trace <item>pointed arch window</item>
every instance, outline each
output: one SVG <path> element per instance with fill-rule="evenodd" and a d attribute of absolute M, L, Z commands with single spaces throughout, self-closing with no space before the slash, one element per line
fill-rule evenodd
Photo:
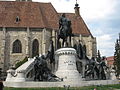
<path fill-rule="evenodd" d="M 32 57 L 37 56 L 35 55 L 39 55 L 39 41 L 36 39 L 34 39 L 32 45 Z"/>
<path fill-rule="evenodd" d="M 22 53 L 22 46 L 21 41 L 17 39 L 17 41 L 16 39 L 13 43 L 12 53 Z"/>

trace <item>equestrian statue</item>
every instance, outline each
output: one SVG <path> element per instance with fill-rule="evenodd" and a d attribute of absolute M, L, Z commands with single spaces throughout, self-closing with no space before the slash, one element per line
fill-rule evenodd
<path fill-rule="evenodd" d="M 58 40 L 62 39 L 63 40 L 62 43 L 62 47 L 67 47 L 69 46 L 67 45 L 71 46 L 71 39 L 72 33 L 71 22 L 67 17 L 66 19 L 65 13 L 63 13 L 59 20 L 59 26 L 58 39 L 57 37 L 58 41 L 57 39 L 58 48 L 60 48 L 61 46 L 60 41 Z M 67 38 L 69 37 L 69 42 L 67 42 Z"/>

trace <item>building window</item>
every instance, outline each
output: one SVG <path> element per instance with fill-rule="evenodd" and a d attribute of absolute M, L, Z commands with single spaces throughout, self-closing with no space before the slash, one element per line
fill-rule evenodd
<path fill-rule="evenodd" d="M 20 21 L 20 17 L 18 16 L 16 16 L 16 22 L 19 22 Z"/>
<path fill-rule="evenodd" d="M 12 52 L 15 53 L 22 53 L 22 45 L 20 40 L 15 40 L 13 43 L 13 47 Z"/>
<path fill-rule="evenodd" d="M 32 45 L 32 57 L 35 57 L 33 56 L 39 55 L 39 43 L 37 39 L 34 39 Z"/>

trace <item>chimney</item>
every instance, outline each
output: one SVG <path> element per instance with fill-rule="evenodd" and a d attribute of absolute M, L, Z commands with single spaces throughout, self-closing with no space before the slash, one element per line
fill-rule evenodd
<path fill-rule="evenodd" d="M 78 3 L 77 5 L 77 0 L 76 1 L 76 3 L 74 8 L 75 10 L 75 14 L 76 16 L 80 16 L 79 9 L 80 8 Z"/>

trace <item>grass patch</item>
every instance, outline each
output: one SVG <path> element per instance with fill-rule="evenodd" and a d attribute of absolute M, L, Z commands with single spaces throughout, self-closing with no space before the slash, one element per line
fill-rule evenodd
<path fill-rule="evenodd" d="M 97 90 L 109 90 L 120 89 L 120 84 L 116 84 L 114 85 L 102 85 L 92 86 L 78 87 L 71 87 L 67 90 L 94 90 L 95 87 L 96 89 Z M 68 89 L 58 87 L 50 88 L 8 88 L 6 87 L 2 90 L 66 90 Z"/>

